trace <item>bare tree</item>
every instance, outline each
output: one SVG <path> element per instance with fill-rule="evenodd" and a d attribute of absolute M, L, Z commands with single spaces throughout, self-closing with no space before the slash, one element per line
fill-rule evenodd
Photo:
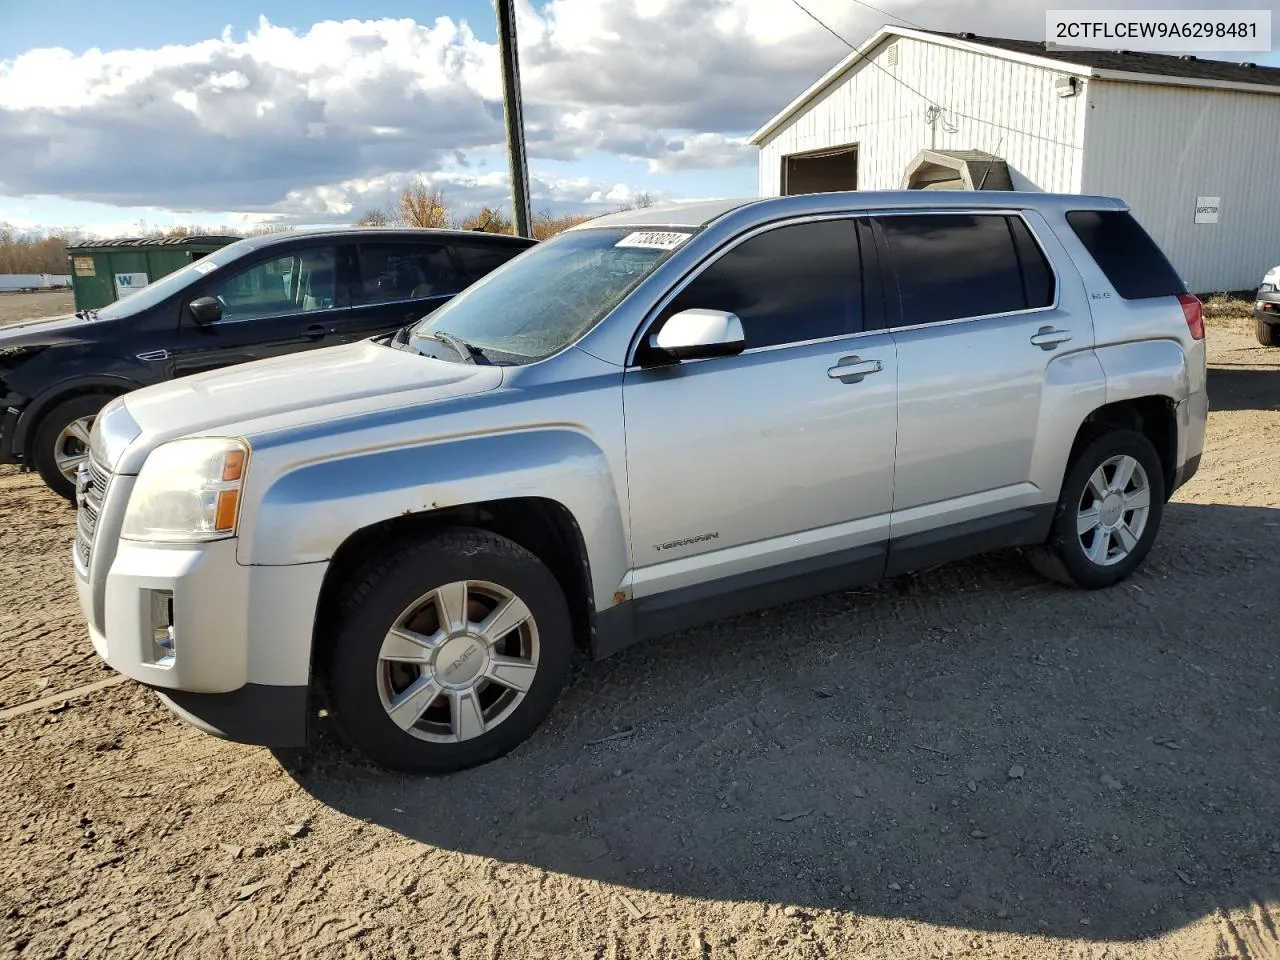
<path fill-rule="evenodd" d="M 373 227 L 390 226 L 394 222 L 392 217 L 384 208 L 372 208 L 365 212 L 359 219 L 355 221 L 355 226 L 368 227 Z"/>
<path fill-rule="evenodd" d="M 513 224 L 511 219 L 502 209 L 485 206 L 477 213 L 463 219 L 459 225 L 460 229 L 494 233 L 508 234 L 512 233 Z"/>
<path fill-rule="evenodd" d="M 423 179 L 419 178 L 402 192 L 399 202 L 400 220 L 409 227 L 444 228 L 451 226 L 452 220 L 442 191 L 437 188 L 431 188 Z"/>

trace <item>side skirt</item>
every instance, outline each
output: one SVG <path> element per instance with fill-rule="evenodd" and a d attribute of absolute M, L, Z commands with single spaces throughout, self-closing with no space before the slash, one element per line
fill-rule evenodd
<path fill-rule="evenodd" d="M 592 659 L 606 658 L 640 641 L 745 613 L 873 583 L 885 578 L 992 551 L 1043 542 L 1048 535 L 1056 504 L 1044 504 L 965 522 L 883 543 L 878 543 L 741 574 L 630 601 L 598 612 L 592 646 Z"/>

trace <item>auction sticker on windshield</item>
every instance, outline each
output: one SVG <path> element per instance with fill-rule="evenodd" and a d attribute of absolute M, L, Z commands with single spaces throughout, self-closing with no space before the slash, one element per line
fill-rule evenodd
<path fill-rule="evenodd" d="M 647 231 L 645 232 L 633 232 L 616 243 L 614 247 L 645 248 L 667 250 L 673 250 L 687 240 L 692 234 L 683 232 L 665 231 Z"/>

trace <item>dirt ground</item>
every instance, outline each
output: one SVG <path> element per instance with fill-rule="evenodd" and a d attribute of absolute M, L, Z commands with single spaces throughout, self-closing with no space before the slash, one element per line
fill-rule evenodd
<path fill-rule="evenodd" d="M 0 770 L 0 955 L 26 960 L 109 956 L 638 960 L 642 958 L 863 958 L 954 957 L 1215 960 L 1280 957 L 1280 678 L 1277 674 L 1280 613 L 1280 351 L 1259 349 L 1246 326 L 1230 322 L 1210 328 L 1212 416 L 1203 470 L 1174 500 L 1150 560 L 1126 586 L 1091 595 L 1042 583 L 1014 555 L 988 557 L 683 633 L 577 669 L 562 702 L 535 738 L 503 761 L 450 778 L 410 779 L 361 765 L 325 734 L 315 750 L 284 756 L 214 740 L 182 724 L 133 683 L 113 683 L 84 638 L 71 582 L 72 513 L 30 476 L 0 467 Z"/>
<path fill-rule="evenodd" d="M 53 291 L 36 293 L 8 293 L 0 294 L 0 325 L 6 324 L 33 317 L 69 314 L 75 312 L 74 297 L 72 291 Z"/>

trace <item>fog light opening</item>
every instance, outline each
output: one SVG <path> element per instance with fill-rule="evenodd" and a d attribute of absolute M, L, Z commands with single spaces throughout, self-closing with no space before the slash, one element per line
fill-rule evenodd
<path fill-rule="evenodd" d="M 171 591 L 151 590 L 151 622 L 152 642 L 151 659 L 156 665 L 165 666 L 173 663 L 176 653 L 173 620 L 173 595 Z"/>

